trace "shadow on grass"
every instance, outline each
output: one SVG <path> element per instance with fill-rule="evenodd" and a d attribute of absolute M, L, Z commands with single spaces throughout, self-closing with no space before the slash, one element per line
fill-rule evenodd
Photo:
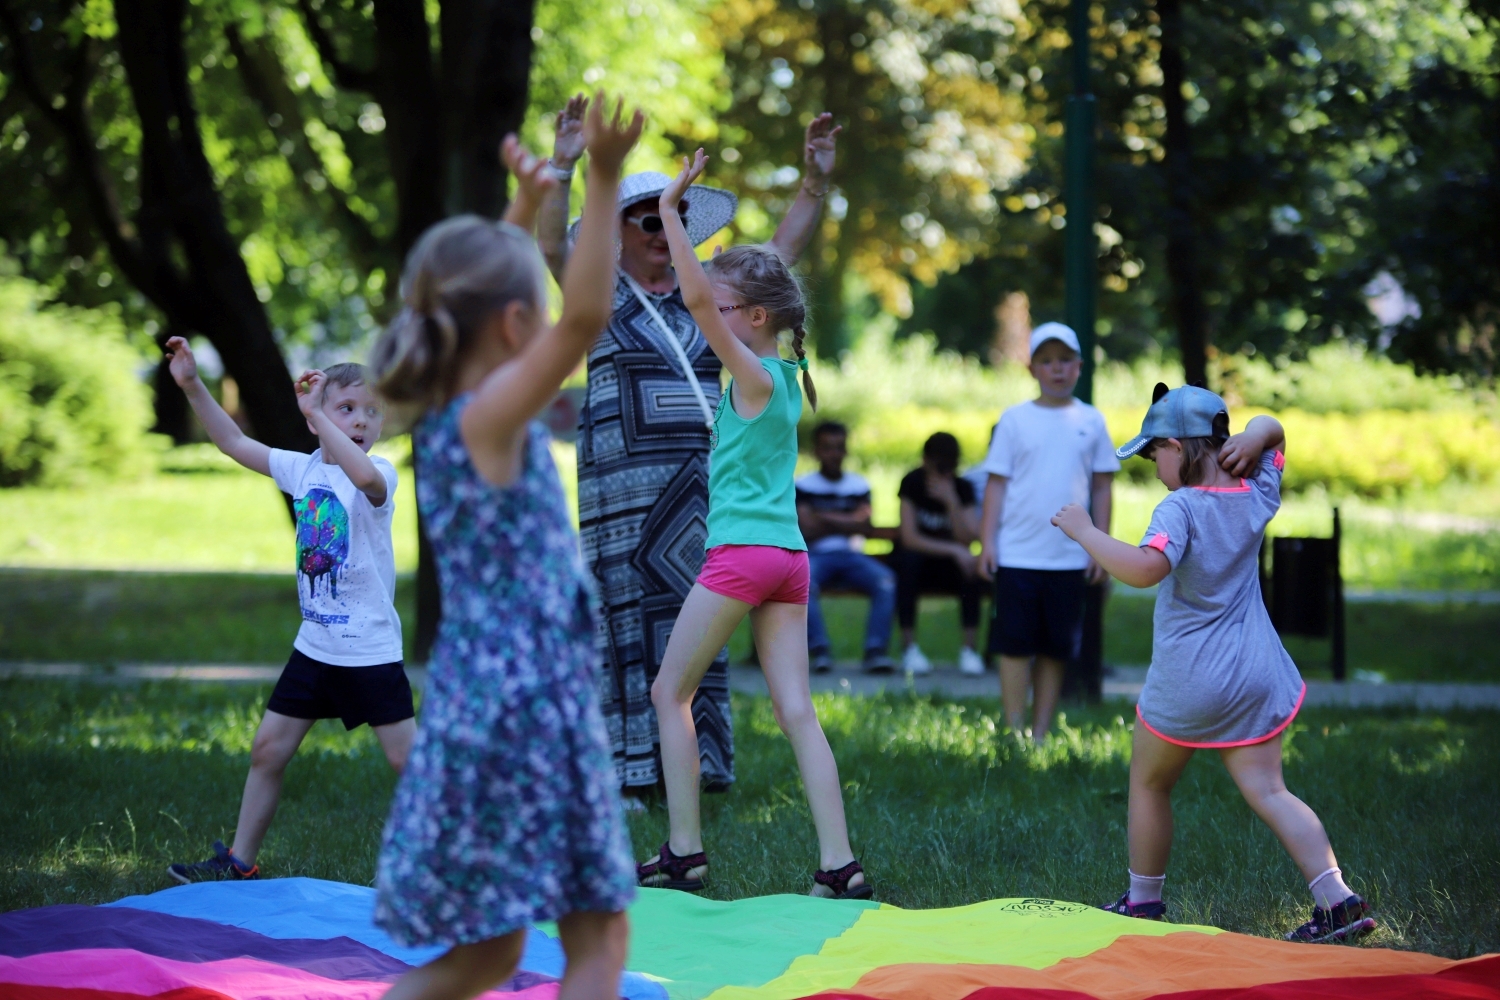
<path fill-rule="evenodd" d="M 997 730 L 998 703 L 891 695 L 859 700 L 819 695 L 818 707 L 841 767 L 852 839 L 883 901 L 906 907 L 954 906 L 1002 896 L 1040 896 L 1096 903 L 1115 898 L 1125 883 L 1129 720 L 1111 709 L 1070 709 L 1055 738 L 1037 750 Z M 0 799 L 7 807 L 0 833 L 0 909 L 64 902 L 96 903 L 168 887 L 167 863 L 202 857 L 213 839 L 230 837 L 265 688 L 168 683 L 96 687 L 54 681 L 0 680 Z M 1500 940 L 1500 803 L 1500 714 L 1421 715 L 1412 712 L 1308 711 L 1293 725 L 1287 751 L 1287 781 L 1324 819 L 1351 883 L 1375 903 L 1385 924 L 1373 943 L 1462 957 L 1495 949 Z M 1254 819 L 1213 754 L 1199 754 L 1176 793 L 1177 841 L 1166 887 L 1173 918 L 1266 936 L 1283 933 L 1306 916 L 1307 894 L 1293 865 L 1267 829 Z M 704 796 L 705 843 L 714 864 L 707 894 L 716 898 L 808 891 L 817 843 L 791 753 L 765 700 L 735 697 L 738 782 L 727 794 Z M 285 799 L 260 860 L 271 876 L 302 875 L 369 884 L 394 780 L 368 729 L 349 734 L 320 722 L 288 772 Z M 647 857 L 666 837 L 666 813 L 659 805 L 630 821 L 637 857 Z"/>

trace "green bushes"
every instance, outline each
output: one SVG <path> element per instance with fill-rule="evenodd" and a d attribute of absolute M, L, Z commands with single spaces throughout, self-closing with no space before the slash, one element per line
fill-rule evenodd
<path fill-rule="evenodd" d="M 1288 431 L 1289 451 L 1286 485 L 1291 492 L 1318 485 L 1334 493 L 1378 497 L 1431 488 L 1450 481 L 1483 482 L 1500 478 L 1500 411 L 1492 397 L 1444 379 L 1419 376 L 1407 368 L 1341 343 L 1316 349 L 1307 361 L 1278 368 L 1263 360 L 1238 358 L 1216 374 L 1231 408 L 1232 428 L 1239 429 L 1256 413 L 1274 411 Z M 820 419 L 837 419 L 851 426 L 850 451 L 866 466 L 909 468 L 919 463 L 922 443 L 934 431 L 945 430 L 959 438 L 966 465 L 978 462 L 987 449 L 991 428 L 1003 408 L 1036 395 L 1035 383 L 1019 365 L 997 370 L 939 351 L 924 337 L 896 343 L 872 329 L 839 368 L 824 364 L 813 367 L 824 409 L 804 416 L 805 429 Z M 1181 384 L 1180 368 L 1147 359 L 1130 366 L 1111 362 L 1097 372 L 1095 397 L 1118 444 L 1137 434 L 1154 383 Z M 1138 481 L 1154 478 L 1154 468 L 1145 461 L 1125 462 L 1125 475 Z"/>
<path fill-rule="evenodd" d="M 67 484 L 100 473 L 117 475 L 138 470 L 147 456 L 146 433 L 152 419 L 149 392 L 136 373 L 141 357 L 127 345 L 117 320 L 98 312 L 51 308 L 39 311 L 36 286 L 17 279 L 0 279 L 0 487 Z"/>

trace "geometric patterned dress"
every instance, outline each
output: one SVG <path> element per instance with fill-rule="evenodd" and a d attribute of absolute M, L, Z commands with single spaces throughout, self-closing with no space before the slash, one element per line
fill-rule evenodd
<path fill-rule="evenodd" d="M 676 354 L 622 277 L 616 283 L 613 316 L 588 355 L 588 386 L 577 439 L 580 539 L 585 564 L 594 577 L 602 607 L 596 634 L 601 665 L 599 694 L 621 787 L 655 786 L 660 776 L 659 736 L 650 692 L 675 620 L 704 560 L 707 533 L 709 432 Z M 727 648 L 715 659 L 699 687 L 693 705 L 704 787 L 717 790 L 734 782 Z M 711 409 L 718 403 L 721 365 L 698 329 L 677 290 L 664 295 L 647 294 L 688 355 Z"/>

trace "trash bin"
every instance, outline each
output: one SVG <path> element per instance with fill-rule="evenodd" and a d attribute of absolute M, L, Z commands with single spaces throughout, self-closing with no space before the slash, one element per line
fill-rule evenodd
<path fill-rule="evenodd" d="M 1273 624 L 1279 634 L 1332 639 L 1331 663 L 1334 680 L 1343 681 L 1346 673 L 1344 605 L 1340 567 L 1341 533 L 1339 511 L 1333 510 L 1333 532 L 1330 538 L 1302 537 L 1281 537 L 1264 540 L 1261 549 L 1261 581 L 1263 597 Z"/>

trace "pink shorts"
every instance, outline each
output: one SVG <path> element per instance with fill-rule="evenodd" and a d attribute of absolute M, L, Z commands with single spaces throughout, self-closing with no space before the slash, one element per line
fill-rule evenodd
<path fill-rule="evenodd" d="M 772 546 L 726 544 L 710 548 L 696 582 L 714 593 L 756 606 L 769 602 L 807 605 L 809 596 L 810 576 L 808 555 L 805 551 L 794 551 Z"/>

